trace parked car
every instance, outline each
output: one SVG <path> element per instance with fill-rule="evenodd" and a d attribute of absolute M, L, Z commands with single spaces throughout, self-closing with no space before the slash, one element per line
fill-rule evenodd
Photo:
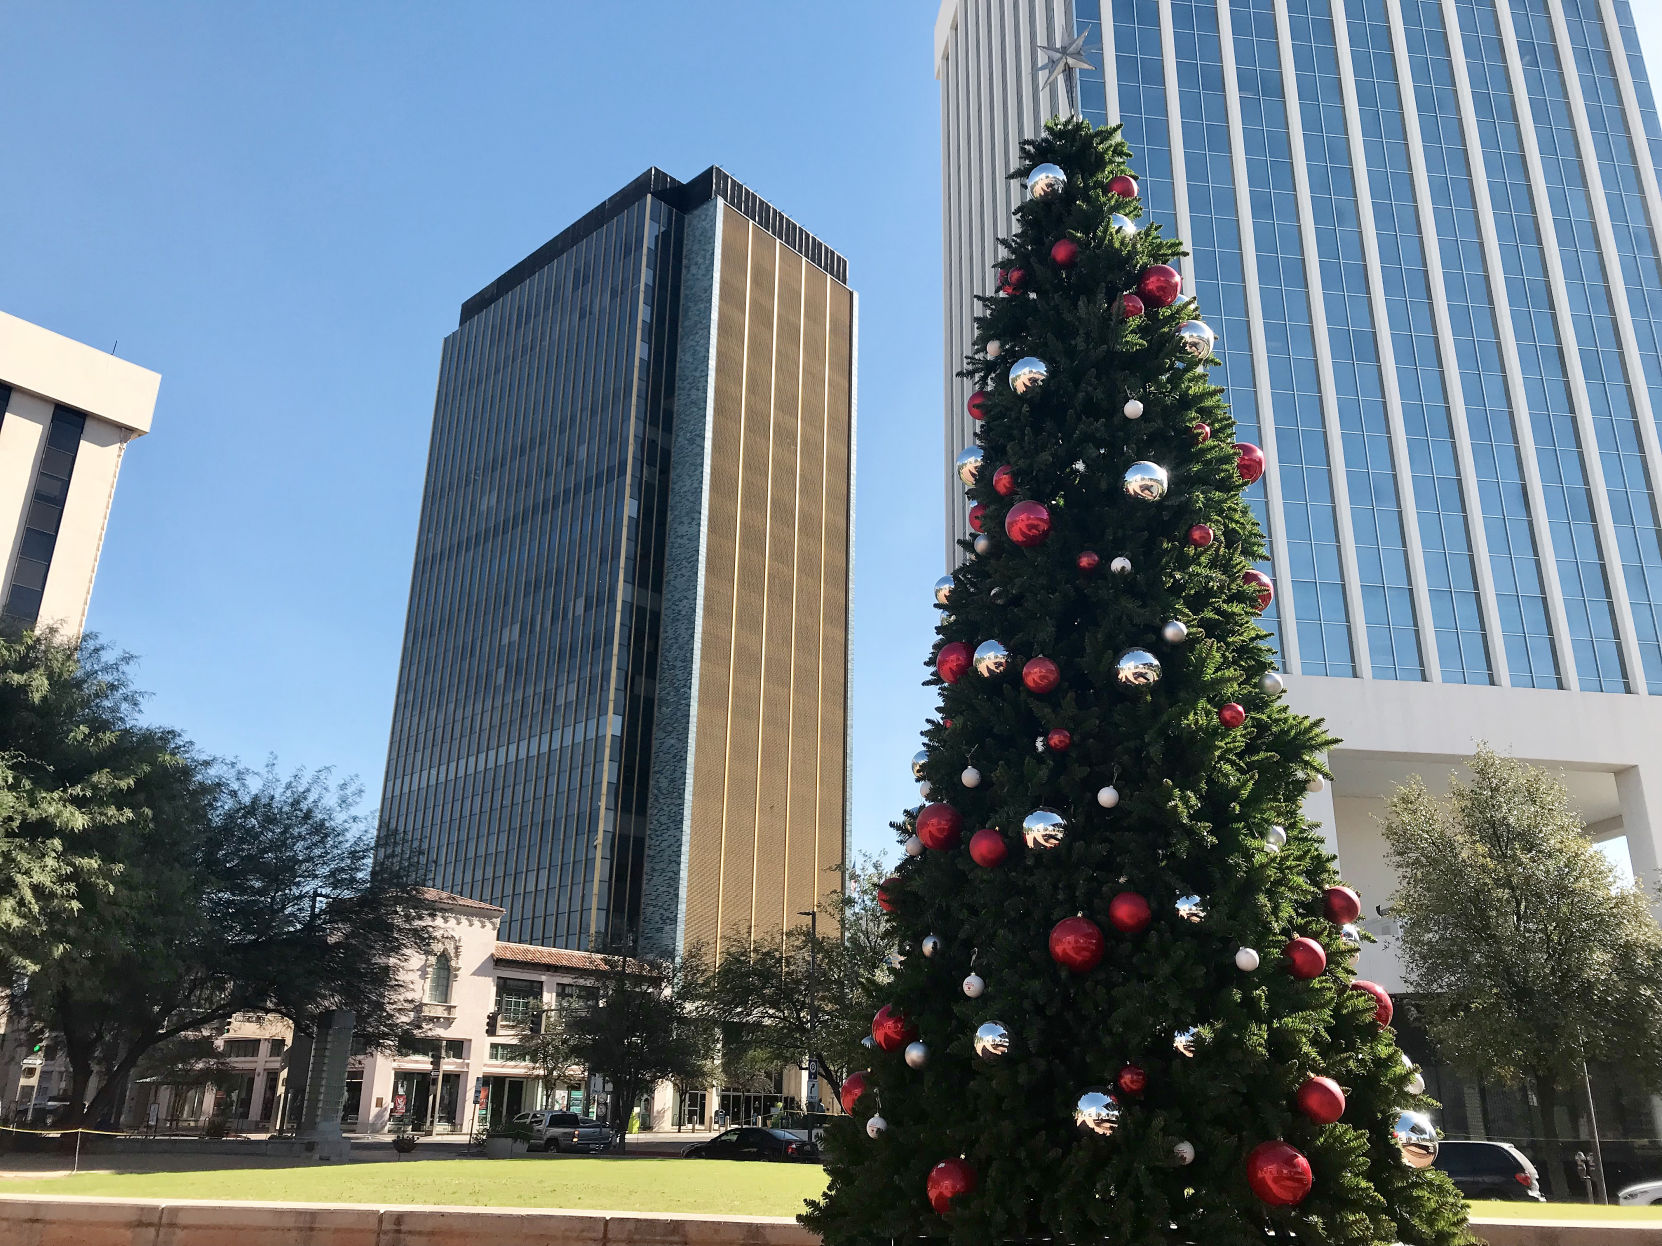
<path fill-rule="evenodd" d="M 800 1140 L 811 1142 L 817 1147 L 823 1144 L 825 1128 L 834 1117 L 830 1112 L 807 1112 L 792 1110 L 776 1113 L 768 1122 L 768 1127 L 790 1133 Z"/>
<path fill-rule="evenodd" d="M 1623 1205 L 1662 1205 L 1662 1180 L 1651 1180 L 1624 1187 L 1617 1196 L 1618 1202 Z"/>
<path fill-rule="evenodd" d="M 610 1149 L 614 1140 L 613 1130 L 595 1120 L 569 1111 L 544 1109 L 520 1114 L 513 1119 L 515 1124 L 526 1123 L 531 1130 L 530 1150 L 600 1152 Z"/>
<path fill-rule="evenodd" d="M 1447 1173 L 1460 1192 L 1469 1199 L 1526 1200 L 1545 1201 L 1540 1189 L 1539 1174 L 1529 1159 L 1516 1147 L 1506 1143 L 1490 1141 L 1445 1141 L 1440 1144 L 1434 1166 Z"/>
<path fill-rule="evenodd" d="M 729 1159 L 734 1160 L 817 1161 L 821 1155 L 817 1146 L 785 1130 L 751 1126 L 746 1126 L 728 1130 L 707 1141 L 687 1147 L 683 1152 L 684 1157 Z"/>

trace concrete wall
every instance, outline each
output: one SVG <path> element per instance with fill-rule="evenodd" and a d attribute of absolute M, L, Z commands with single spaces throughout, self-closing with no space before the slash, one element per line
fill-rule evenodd
<path fill-rule="evenodd" d="M 225 1204 L 151 1201 L 129 1202 L 0 1195 L 0 1240 L 11 1246 L 818 1246 L 818 1238 L 787 1218 L 655 1216 L 488 1208 L 425 1207 L 421 1208 L 333 1207 L 303 1204 Z M 1473 1229 L 1490 1246 L 1662 1246 L 1662 1223 L 1526 1225 L 1476 1221 Z"/>

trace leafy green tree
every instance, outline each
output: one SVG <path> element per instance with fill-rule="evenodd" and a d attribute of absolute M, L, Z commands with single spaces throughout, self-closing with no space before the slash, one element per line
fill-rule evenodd
<path fill-rule="evenodd" d="M 546 1009 L 531 1014 L 516 1044 L 522 1059 L 537 1067 L 546 1105 L 561 1082 L 582 1071 L 578 1063 L 572 1036 L 566 1024 L 566 1013 L 559 1009 Z"/>
<path fill-rule="evenodd" d="M 918 766 L 933 801 L 907 819 L 920 841 L 884 889 L 903 956 L 853 1119 L 827 1128 L 829 1190 L 805 1219 L 832 1246 L 926 1238 L 966 1245 L 1023 1241 L 1232 1246 L 1293 1238 L 1305 1246 L 1447 1246 L 1467 1240 L 1460 1197 L 1442 1173 L 1408 1167 L 1392 1134 L 1409 1096 L 1399 1048 L 1374 995 L 1351 987 L 1354 951 L 1341 926 L 1353 906 L 1301 805 L 1331 737 L 1286 706 L 1259 614 L 1268 597 L 1256 574 L 1266 546 L 1246 491 L 1261 465 L 1206 372 L 1211 340 L 1172 267 L 1183 247 L 1144 221 L 1118 133 L 1058 119 L 1021 150 L 1028 187 L 1000 262 L 1006 295 L 985 300 L 967 373 L 977 387 L 978 443 L 962 461 L 979 539 L 946 584 L 933 663 L 941 701 Z"/>
<path fill-rule="evenodd" d="M 704 1085 L 712 1065 L 715 1047 L 714 1030 L 700 1005 L 704 994 L 704 968 L 695 957 L 644 961 L 620 955 L 607 955 L 582 976 L 596 989 L 587 1006 L 562 1009 L 560 1024 L 570 1062 L 611 1083 L 610 1119 L 623 1149 L 632 1110 L 642 1093 L 665 1079 L 683 1086 Z"/>
<path fill-rule="evenodd" d="M 729 1084 L 745 1084 L 762 1076 L 771 1079 L 784 1064 L 801 1064 L 810 1055 L 837 1096 L 848 1073 L 863 1066 L 868 1054 L 861 1041 L 869 1035 L 868 1017 L 883 1001 L 894 943 L 875 896 L 883 875 L 871 861 L 851 872 L 850 885 L 830 892 L 818 906 L 818 921 L 791 926 L 780 938 L 753 942 L 730 941 L 712 972 L 705 998 L 710 1013 L 723 1021 L 721 1051 L 723 1075 Z"/>
<path fill-rule="evenodd" d="M 1610 862 L 1588 839 L 1563 784 L 1549 773 L 1484 747 L 1469 760 L 1470 780 L 1453 782 L 1448 800 L 1437 800 L 1418 778 L 1392 795 L 1384 829 L 1389 859 L 1400 880 L 1390 905 L 1400 924 L 1404 976 L 1418 996 L 1417 1011 L 1442 1057 L 1467 1078 L 1533 1084 L 1541 1117 L 1535 1128 L 1549 1150 L 1547 1171 L 1555 1193 L 1568 1192 L 1556 1121 L 1558 1109 L 1575 1103 L 1585 1060 L 1613 1067 L 1653 1092 L 1662 1086 L 1662 936 L 1641 886 L 1622 887 Z"/>

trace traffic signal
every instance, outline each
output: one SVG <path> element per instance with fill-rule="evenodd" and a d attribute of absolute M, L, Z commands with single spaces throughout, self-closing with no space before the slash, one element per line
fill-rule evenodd
<path fill-rule="evenodd" d="M 486 1023 L 486 1032 L 487 1036 L 494 1037 L 498 1036 L 498 1024 L 499 1014 L 496 1010 L 487 1014 Z"/>

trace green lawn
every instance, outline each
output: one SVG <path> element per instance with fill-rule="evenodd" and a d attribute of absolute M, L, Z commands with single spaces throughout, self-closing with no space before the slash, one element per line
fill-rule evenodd
<path fill-rule="evenodd" d="M 1580 1203 L 1551 1203 L 1492 1201 L 1478 1201 L 1470 1204 L 1470 1214 L 1475 1218 L 1504 1220 L 1539 1221 L 1607 1220 L 1616 1221 L 1644 1221 L 1662 1224 L 1662 1207 L 1639 1206 L 1635 1207 L 1612 1206 L 1603 1207 Z"/>
<path fill-rule="evenodd" d="M 288 1168 L 242 1168 L 207 1171 L 92 1173 L 68 1177 L 0 1182 L 0 1192 L 128 1198 L 325 1202 L 372 1204 L 434 1204 L 711 1214 L 795 1216 L 806 1198 L 821 1194 L 827 1177 L 820 1166 L 669 1158 L 612 1159 L 532 1156 L 501 1160 L 422 1159 Z"/>

